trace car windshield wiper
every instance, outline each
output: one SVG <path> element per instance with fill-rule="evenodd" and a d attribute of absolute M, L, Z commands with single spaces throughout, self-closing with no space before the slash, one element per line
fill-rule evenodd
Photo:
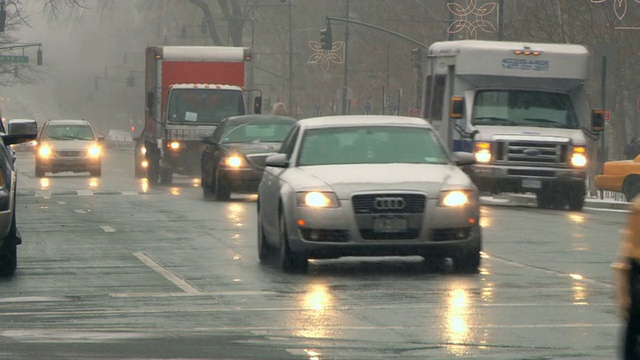
<path fill-rule="evenodd" d="M 505 123 L 511 125 L 518 125 L 517 123 L 509 119 L 496 117 L 487 116 L 485 117 L 475 117 L 473 120 L 474 123 L 479 120 L 480 122 L 485 123 L 485 122 L 490 123 L 497 123 L 501 124 Z"/>

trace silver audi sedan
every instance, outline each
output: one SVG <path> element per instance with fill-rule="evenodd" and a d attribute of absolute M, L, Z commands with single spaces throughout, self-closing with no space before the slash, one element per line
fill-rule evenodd
<path fill-rule="evenodd" d="M 374 115 L 348 115 L 305 119 L 298 121 L 283 143 L 279 153 L 269 157 L 258 191 L 258 251 L 261 262 L 274 260 L 282 270 L 297 272 L 306 270 L 309 259 L 323 259 L 350 256 L 381 256 L 418 255 L 430 260 L 452 258 L 455 270 L 465 273 L 476 273 L 480 264 L 482 241 L 479 219 L 479 191 L 460 166 L 474 164 L 473 154 L 467 153 L 449 153 L 435 130 L 423 119 L 407 117 Z"/>

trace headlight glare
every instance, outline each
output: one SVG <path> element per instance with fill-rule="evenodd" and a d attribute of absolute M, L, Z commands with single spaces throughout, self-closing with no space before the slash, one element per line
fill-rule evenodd
<path fill-rule="evenodd" d="M 181 144 L 179 142 L 175 141 L 174 141 L 169 144 L 170 149 L 175 150 L 179 150 L 181 148 Z"/>
<path fill-rule="evenodd" d="M 95 158 L 99 157 L 100 155 L 100 147 L 94 144 L 95 145 L 91 145 L 88 149 L 88 153 L 90 157 Z"/>
<path fill-rule="evenodd" d="M 455 190 L 445 191 L 441 192 L 440 197 L 439 205 L 446 207 L 455 207 L 467 205 L 471 202 L 471 191 Z"/>
<path fill-rule="evenodd" d="M 335 193 L 329 192 L 309 191 L 311 192 L 300 192 L 296 194 L 297 206 L 313 207 L 340 207 L 339 202 Z"/>
<path fill-rule="evenodd" d="M 586 148 L 582 146 L 575 146 L 573 149 L 573 153 L 571 157 L 571 164 L 576 167 L 585 167 L 587 164 Z"/>
<path fill-rule="evenodd" d="M 52 153 L 52 149 L 47 145 L 43 145 L 39 147 L 38 151 L 38 155 L 43 158 L 48 158 Z"/>
<path fill-rule="evenodd" d="M 239 156 L 230 156 L 225 158 L 224 159 L 224 165 L 228 167 L 236 168 L 240 168 L 243 164 L 243 159 Z"/>
<path fill-rule="evenodd" d="M 490 163 L 492 159 L 491 152 L 491 143 L 489 142 L 478 142 L 474 144 L 474 152 L 476 160 L 479 163 Z"/>

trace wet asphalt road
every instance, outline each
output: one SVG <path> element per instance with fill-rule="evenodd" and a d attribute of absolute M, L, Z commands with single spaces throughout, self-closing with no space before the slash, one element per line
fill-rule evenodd
<path fill-rule="evenodd" d="M 19 153 L 18 227 L 25 241 L 19 248 L 19 267 L 15 277 L 0 280 L 0 359 L 109 359 L 113 358 L 250 359 L 446 359 L 456 357 L 468 359 L 615 359 L 621 330 L 613 302 L 610 269 L 624 219 L 623 211 L 600 211 L 568 212 L 486 202 L 482 212 L 485 257 L 480 275 L 458 275 L 423 263 L 420 258 L 351 258 L 311 262 L 309 274 L 287 274 L 258 262 L 256 250 L 256 209 L 254 196 L 239 196 L 228 202 L 204 201 L 197 180 L 176 176 L 174 185 L 148 188 L 144 180 L 134 178 L 132 152 L 111 150 L 104 159 L 103 176 L 95 179 L 86 174 L 63 173 L 36 179 L 32 154 Z"/>

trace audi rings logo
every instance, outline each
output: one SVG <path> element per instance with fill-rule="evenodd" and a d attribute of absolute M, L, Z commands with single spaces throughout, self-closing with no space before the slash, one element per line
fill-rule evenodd
<path fill-rule="evenodd" d="M 378 210 L 400 210 L 405 208 L 406 204 L 405 200 L 401 197 L 376 197 L 373 203 L 374 208 Z"/>

